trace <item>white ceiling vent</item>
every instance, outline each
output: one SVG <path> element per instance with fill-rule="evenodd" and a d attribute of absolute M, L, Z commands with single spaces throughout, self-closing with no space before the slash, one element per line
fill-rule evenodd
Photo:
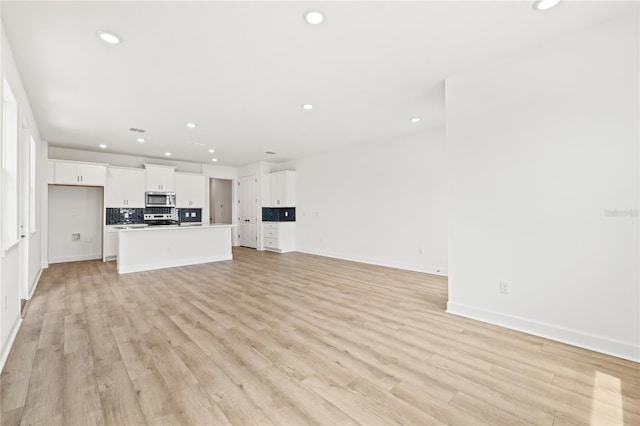
<path fill-rule="evenodd" d="M 143 133 L 147 131 L 143 129 L 133 128 L 133 127 L 129 129 L 130 131 L 134 132 Z"/>

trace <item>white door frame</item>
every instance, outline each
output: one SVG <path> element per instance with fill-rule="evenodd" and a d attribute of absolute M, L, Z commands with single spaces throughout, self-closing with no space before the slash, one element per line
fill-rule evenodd
<path fill-rule="evenodd" d="M 250 175 L 239 178 L 237 183 L 238 191 L 238 233 L 239 237 L 238 244 L 246 247 L 257 248 L 258 244 L 258 192 L 257 175 Z M 243 185 L 249 185 L 249 192 L 245 191 Z M 251 192 L 251 184 L 253 187 Z"/>

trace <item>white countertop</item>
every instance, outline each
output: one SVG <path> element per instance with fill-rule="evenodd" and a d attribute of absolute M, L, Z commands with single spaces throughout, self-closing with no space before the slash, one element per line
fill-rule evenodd
<path fill-rule="evenodd" d="M 235 227 L 238 225 L 232 224 L 202 224 L 200 225 L 189 225 L 185 226 L 173 225 L 158 225 L 136 228 L 118 229 L 119 232 L 143 232 L 163 230 L 180 230 L 191 229 L 214 228 L 220 228 Z"/>

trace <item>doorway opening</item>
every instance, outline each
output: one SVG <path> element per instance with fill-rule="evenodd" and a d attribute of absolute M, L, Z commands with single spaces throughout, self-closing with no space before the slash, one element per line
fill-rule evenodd
<path fill-rule="evenodd" d="M 209 216 L 209 223 L 224 224 L 232 224 L 232 198 L 233 181 L 228 179 L 210 178 Z"/>

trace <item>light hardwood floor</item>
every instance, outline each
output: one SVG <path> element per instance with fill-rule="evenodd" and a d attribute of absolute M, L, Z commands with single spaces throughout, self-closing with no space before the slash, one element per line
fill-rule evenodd
<path fill-rule="evenodd" d="M 53 265 L 44 272 L 0 379 L 1 425 L 163 425 L 184 424 L 369 425 L 479 425 L 488 424 L 591 425 L 640 424 L 640 379 L 639 364 L 446 314 L 447 278 L 296 253 L 278 254 L 238 248 L 231 261 L 118 276 L 113 262 L 89 261 Z"/>

